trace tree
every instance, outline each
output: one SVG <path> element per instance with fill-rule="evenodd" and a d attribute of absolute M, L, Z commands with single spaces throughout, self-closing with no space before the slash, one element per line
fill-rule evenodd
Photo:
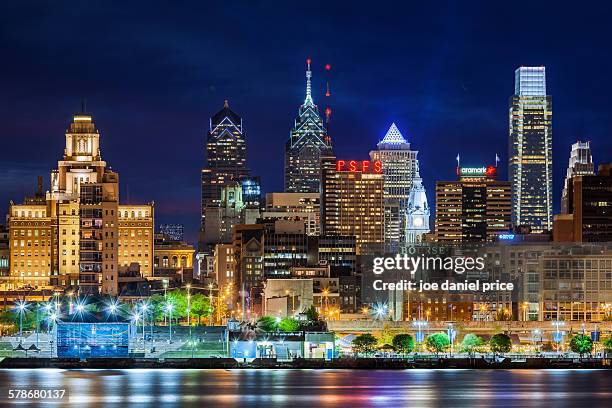
<path fill-rule="evenodd" d="M 165 312 L 166 300 L 163 295 L 156 294 L 150 297 L 149 302 L 151 306 L 152 313 L 155 321 L 164 321 Z"/>
<path fill-rule="evenodd" d="M 415 342 L 413 336 L 409 334 L 396 334 L 392 340 L 392 344 L 395 350 L 404 353 L 409 353 L 413 351 L 415 346 Z"/>
<path fill-rule="evenodd" d="M 612 352 L 612 337 L 607 337 L 609 338 L 604 339 L 602 343 L 603 347 L 606 352 Z"/>
<path fill-rule="evenodd" d="M 499 333 L 492 336 L 489 343 L 491 350 L 495 353 L 506 353 L 510 351 L 512 347 L 511 340 L 509 336 L 503 333 Z"/>
<path fill-rule="evenodd" d="M 177 319 L 182 318 L 187 316 L 187 295 L 186 290 L 176 289 L 167 293 L 167 303 L 172 304 L 172 318 Z"/>
<path fill-rule="evenodd" d="M 364 354 L 370 353 L 374 350 L 377 343 L 377 339 L 371 334 L 361 334 L 355 338 L 352 342 L 353 351 L 360 353 L 366 353 Z"/>
<path fill-rule="evenodd" d="M 277 318 L 270 316 L 262 316 L 257 322 L 257 326 L 261 331 L 268 332 L 275 332 L 278 327 L 278 325 Z"/>
<path fill-rule="evenodd" d="M 214 310 L 211 307 L 209 297 L 204 295 L 200 293 L 197 293 L 191 296 L 191 314 L 195 315 L 198 319 L 196 324 L 201 325 L 201 318 L 210 316 Z"/>
<path fill-rule="evenodd" d="M 306 310 L 306 316 L 309 322 L 315 322 L 319 320 L 319 314 L 313 304 Z"/>
<path fill-rule="evenodd" d="M 477 335 L 472 333 L 469 333 L 465 335 L 461 344 L 461 351 L 466 352 L 472 356 L 477 349 L 477 348 L 482 346 L 484 343 L 483 339 Z"/>
<path fill-rule="evenodd" d="M 435 333 L 427 337 L 426 341 L 426 345 L 429 351 L 437 353 L 436 355 L 450 346 L 450 341 L 448 335 L 445 333 Z"/>
<path fill-rule="evenodd" d="M 573 352 L 578 353 L 582 356 L 584 354 L 591 353 L 593 349 L 593 343 L 590 337 L 586 335 L 582 334 L 578 334 L 572 338 L 569 344 L 570 348 Z"/>
<path fill-rule="evenodd" d="M 301 326 L 299 321 L 295 319 L 287 317 L 282 319 L 279 325 L 280 331 L 285 332 L 294 332 L 299 331 Z"/>

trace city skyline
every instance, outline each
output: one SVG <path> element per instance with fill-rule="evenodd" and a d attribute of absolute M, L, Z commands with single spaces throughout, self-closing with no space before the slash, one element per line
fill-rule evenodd
<path fill-rule="evenodd" d="M 579 140 L 590 140 L 595 164 L 612 161 L 605 153 L 611 148 L 605 114 L 609 109 L 610 81 L 603 76 L 611 62 L 605 58 L 592 68 L 593 56 L 585 55 L 578 67 L 567 67 L 567 55 L 533 45 L 512 48 L 500 59 L 487 42 L 477 44 L 477 52 L 459 42 L 473 37 L 473 30 L 462 30 L 458 39 L 451 39 L 452 52 L 445 47 L 444 29 L 428 42 L 431 49 L 415 48 L 411 57 L 425 61 L 423 69 L 414 66 L 406 56 L 397 55 L 393 46 L 359 54 L 352 44 L 347 52 L 331 53 L 338 46 L 311 39 L 280 21 L 291 37 L 239 71 L 231 66 L 237 59 L 252 56 L 242 45 L 225 41 L 224 48 L 244 55 L 231 55 L 221 69 L 210 69 L 210 60 L 187 57 L 184 62 L 172 57 L 168 70 L 155 65 L 142 82 L 135 81 L 123 91 L 116 91 L 134 78 L 138 69 L 118 66 L 121 59 L 103 52 L 104 36 L 86 33 L 75 42 L 91 41 L 93 63 L 67 45 L 65 35 L 52 38 L 51 50 L 67 50 L 88 68 L 64 73 L 50 68 L 40 79 L 25 75 L 31 68 L 16 73 L 12 65 L 5 66 L 3 84 L 7 100 L 17 100 L 13 105 L 5 102 L 0 117 L 0 128 L 7 141 L 7 148 L 0 154 L 3 170 L 0 211 L 6 213 L 9 199 L 19 202 L 24 195 L 31 195 L 37 175 L 48 175 L 61 151 L 62 131 L 84 99 L 105 137 L 102 146 L 106 159 L 122 176 L 121 196 L 131 203 L 156 201 L 156 223 L 185 223 L 187 239 L 194 241 L 199 227 L 200 195 L 199 173 L 204 163 L 206 124 L 226 98 L 243 120 L 248 139 L 247 159 L 253 174 L 260 175 L 265 192 L 282 191 L 283 148 L 304 91 L 303 70 L 306 57 L 313 58 L 313 98 L 322 111 L 325 87 L 323 65 L 331 64 L 331 91 L 334 96 L 333 112 L 329 128 L 337 157 L 365 158 L 381 139 L 392 122 L 396 122 L 409 143 L 418 146 L 421 172 L 426 191 L 433 192 L 435 180 L 452 179 L 455 155 L 459 152 L 465 165 L 493 161 L 497 152 L 503 162 L 507 161 L 507 100 L 513 89 L 513 72 L 519 65 L 546 65 L 549 93 L 555 97 L 553 195 L 554 213 L 558 213 L 567 157 L 571 144 Z M 19 35 L 15 23 L 3 21 L 8 59 L 30 66 L 23 50 L 35 51 L 31 55 L 41 55 L 40 39 Z M 176 87 L 170 86 L 170 99 L 158 89 L 172 84 L 168 78 L 155 87 L 143 85 L 164 75 L 177 81 Z M 419 29 L 418 15 L 427 10 L 418 10 L 406 17 L 411 24 L 402 36 L 408 37 Z M 34 14 L 33 21 L 43 22 L 43 30 L 64 33 L 61 24 L 48 25 L 50 17 Z M 313 11 L 307 10 L 306 15 L 315 19 L 324 33 L 336 32 L 327 20 L 317 19 Z M 595 23 L 575 36 L 598 42 Z M 507 32 L 498 30 L 495 46 L 508 44 Z M 489 54 L 487 69 L 474 57 L 480 53 Z M 396 32 L 375 28 L 379 41 Z M 483 10 L 474 17 L 481 24 L 493 10 Z M 100 8 L 85 11 L 98 20 L 104 13 Z M 448 31 L 468 17 L 460 12 Z M 179 51 L 178 42 L 163 46 L 165 50 Z M 564 19 L 570 16 L 562 9 L 550 12 Z M 289 42 L 298 40 L 300 47 L 286 52 Z M 120 17 L 116 23 L 121 30 L 130 30 Z M 183 83 L 174 76 L 187 72 L 189 76 Z M 144 25 L 150 24 L 151 14 L 145 14 L 141 20 Z M 346 35 L 358 35 L 356 27 L 350 26 Z M 449 16 L 436 17 L 435 23 L 448 21 Z M 328 13 L 342 15 L 336 5 Z M 570 49 L 580 58 L 578 44 Z M 5 17 L 23 10 L 16 6 Z M 581 87 L 569 86 L 580 78 Z M 129 44 L 139 38 L 134 31 Z M 461 55 L 461 63 L 454 60 L 455 53 Z M 478 143 L 487 136 L 491 144 Z M 558 29 L 545 36 L 561 35 Z M 400 17 L 387 16 L 395 24 Z M 207 41 L 203 49 L 215 49 Z M 23 92 L 34 97 L 18 98 Z M 67 16 L 54 14 L 62 22 Z M 502 168 L 501 179 L 508 179 Z M 393 57 L 394 65 L 385 64 Z M 162 141 L 169 145 L 160 150 Z M 492 28 L 492 21 L 482 29 Z M 437 69 L 432 74 L 425 67 Z M 162 93 L 167 101 L 160 103 Z M 48 189 L 48 176 L 43 185 Z M 186 72 L 186 64 L 194 64 Z"/>

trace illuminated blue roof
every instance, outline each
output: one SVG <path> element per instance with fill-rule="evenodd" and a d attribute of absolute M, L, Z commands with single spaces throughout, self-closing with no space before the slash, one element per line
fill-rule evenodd
<path fill-rule="evenodd" d="M 378 145 L 403 145 L 408 143 L 399 130 L 395 124 L 396 123 L 392 123 L 384 138 L 380 141 Z"/>

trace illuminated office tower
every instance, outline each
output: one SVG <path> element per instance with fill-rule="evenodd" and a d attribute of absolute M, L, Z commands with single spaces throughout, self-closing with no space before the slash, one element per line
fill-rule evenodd
<path fill-rule="evenodd" d="M 456 244 L 468 242 L 483 242 L 495 240 L 499 234 L 508 232 L 510 228 L 511 210 L 511 187 L 509 182 L 496 180 L 497 168 L 493 166 L 481 167 L 457 167 L 458 181 L 436 181 L 436 202 L 435 233 L 436 241 L 441 243 Z"/>
<path fill-rule="evenodd" d="M 356 254 L 379 253 L 384 243 L 384 199 L 382 165 L 380 161 L 373 161 L 337 160 L 334 156 L 322 158 L 321 226 L 323 235 L 356 236 Z"/>
<path fill-rule="evenodd" d="M 515 72 L 515 94 L 510 98 L 509 121 L 509 177 L 512 184 L 512 220 L 514 227 L 526 226 L 536 233 L 552 230 L 552 170 L 552 97 L 546 91 L 545 67 L 520 67 Z"/>
<path fill-rule="evenodd" d="M 311 91 L 311 79 L 310 60 L 308 60 L 306 75 L 307 81 L 305 99 L 299 110 L 299 115 L 291 132 L 285 148 L 285 192 L 293 192 L 312 193 L 320 191 L 321 175 L 321 157 L 332 154 L 331 138 L 328 136 L 317 106 L 313 102 Z"/>
<path fill-rule="evenodd" d="M 595 175 L 594 166 L 590 146 L 590 142 L 582 142 L 578 141 L 572 145 L 569 162 L 561 198 L 561 214 L 568 214 L 569 206 L 568 199 L 569 201 L 568 192 L 573 182 L 573 177 L 584 175 Z"/>
<path fill-rule="evenodd" d="M 377 150 L 371 151 L 370 155 L 371 161 L 381 161 L 384 180 L 385 224 L 385 243 L 388 251 L 396 251 L 401 244 L 406 242 L 406 220 L 411 186 L 418 166 L 417 151 L 410 150 L 410 145 L 403 136 L 396 125 L 392 123 L 385 136 L 377 145 Z"/>
<path fill-rule="evenodd" d="M 204 230 L 206 207 L 219 207 L 221 200 L 221 189 L 227 185 L 233 185 L 249 175 L 249 171 L 246 165 L 246 143 L 243 128 L 242 118 L 230 109 L 227 99 L 222 109 L 213 116 L 210 120 L 206 146 L 207 160 L 206 168 L 202 169 L 201 210 L 201 226 Z"/>

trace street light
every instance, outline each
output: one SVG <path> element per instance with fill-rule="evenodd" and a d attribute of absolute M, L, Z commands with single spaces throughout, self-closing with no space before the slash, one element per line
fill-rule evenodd
<path fill-rule="evenodd" d="M 166 311 L 168 312 L 169 316 L 169 343 L 172 343 L 172 315 L 173 305 L 170 303 L 169 302 L 166 306 Z"/>
<path fill-rule="evenodd" d="M 55 325 L 57 318 L 58 317 L 56 313 L 51 313 L 49 317 L 49 319 L 53 328 L 51 331 L 52 332 L 53 332 L 56 326 Z M 50 350 L 50 357 L 53 357 L 53 339 L 52 335 L 49 336 Z"/>
<path fill-rule="evenodd" d="M 556 327 L 556 340 L 558 344 L 558 347 L 557 352 L 559 353 L 561 348 L 562 338 L 562 331 L 561 333 L 558 327 L 566 325 L 564 321 L 556 320 L 551 323 Z"/>
<path fill-rule="evenodd" d="M 17 302 L 17 308 L 20 318 L 20 328 L 19 332 L 20 342 L 21 343 L 23 339 L 22 333 L 23 315 L 25 311 L 27 308 L 27 302 L 24 300 L 20 300 L 22 301 Z"/>

